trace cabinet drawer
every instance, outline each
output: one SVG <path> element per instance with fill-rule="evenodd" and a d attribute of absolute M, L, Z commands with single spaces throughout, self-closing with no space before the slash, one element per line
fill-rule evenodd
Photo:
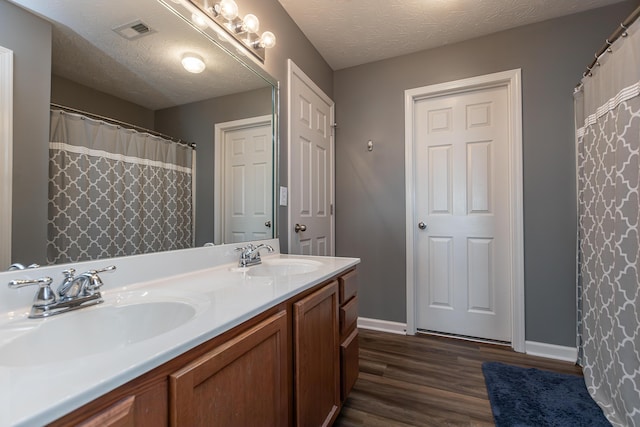
<path fill-rule="evenodd" d="M 339 277 L 339 303 L 342 304 L 347 301 L 351 298 L 356 295 L 357 291 L 357 273 L 355 269 Z"/>
<path fill-rule="evenodd" d="M 127 384 L 113 391 L 109 394 L 101 397 L 82 407 L 47 425 L 49 427 L 164 427 L 168 425 L 168 383 L 166 378 L 154 379 L 150 381 L 146 381 L 137 385 Z"/>
<path fill-rule="evenodd" d="M 78 425 L 84 427 L 133 427 L 136 425 L 135 420 L 135 413 L 134 409 L 135 405 L 135 396 L 130 396 L 118 402 L 91 418 Z"/>
<path fill-rule="evenodd" d="M 340 347 L 341 359 L 341 399 L 343 403 L 346 398 L 353 387 L 359 375 L 359 355 L 358 330 L 354 329 L 350 335 L 342 342 Z"/>
<path fill-rule="evenodd" d="M 340 333 L 341 337 L 343 337 L 352 330 L 355 326 L 357 322 L 358 312 L 358 300 L 356 295 L 345 304 L 340 307 Z"/>

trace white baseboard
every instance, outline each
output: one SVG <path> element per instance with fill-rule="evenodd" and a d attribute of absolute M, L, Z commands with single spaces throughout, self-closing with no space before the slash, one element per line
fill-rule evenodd
<path fill-rule="evenodd" d="M 575 363 L 577 360 L 578 352 L 577 348 L 572 347 L 568 347 L 544 343 L 528 341 L 525 341 L 525 351 L 527 355 L 537 356 L 542 357 Z"/>
<path fill-rule="evenodd" d="M 357 323 L 358 328 L 366 329 L 397 334 L 406 335 L 406 330 L 407 326 L 406 323 L 395 322 L 377 319 L 359 317 Z"/>
<path fill-rule="evenodd" d="M 577 359 L 578 352 L 577 348 L 530 341 L 525 341 L 525 353 L 529 355 L 564 361 L 575 363 Z M 391 321 L 369 318 L 359 317 L 357 323 L 358 328 L 378 331 L 403 335 L 406 335 L 407 327 L 406 323 L 395 322 Z"/>

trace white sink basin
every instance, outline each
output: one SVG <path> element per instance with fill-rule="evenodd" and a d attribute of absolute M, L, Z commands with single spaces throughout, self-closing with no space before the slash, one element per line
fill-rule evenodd
<path fill-rule="evenodd" d="M 263 260 L 262 264 L 248 268 L 246 274 L 250 276 L 261 277 L 278 277 L 305 274 L 315 271 L 321 267 L 322 263 L 310 260 L 294 259 L 277 258 L 270 260 Z"/>
<path fill-rule="evenodd" d="M 116 351 L 121 348 L 144 341 L 167 332 L 184 324 L 193 318 L 199 311 L 196 306 L 186 301 L 144 301 L 144 297 L 134 302 L 125 297 L 125 304 L 105 304 L 61 314 L 50 318 L 38 320 L 27 319 L 11 322 L 0 327 L 0 365 L 9 366 L 30 366 L 51 363 L 67 363 L 71 360 L 109 351 Z"/>

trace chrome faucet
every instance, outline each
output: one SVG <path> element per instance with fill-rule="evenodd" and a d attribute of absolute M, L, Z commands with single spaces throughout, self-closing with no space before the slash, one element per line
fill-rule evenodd
<path fill-rule="evenodd" d="M 40 267 L 40 265 L 34 263 L 27 266 L 24 265 L 20 263 L 13 263 L 8 269 L 8 271 L 19 270 L 29 269 L 36 268 Z"/>
<path fill-rule="evenodd" d="M 72 268 L 63 271 L 64 279 L 58 288 L 57 293 L 51 289 L 52 277 L 43 277 L 38 279 L 14 280 L 10 281 L 8 285 L 12 289 L 35 285 L 39 287 L 34 299 L 29 318 L 42 318 L 102 303 L 103 301 L 99 288 L 104 284 L 99 276 L 99 273 L 115 270 L 116 266 L 111 266 L 98 270 L 90 270 L 75 277 L 76 270 Z"/>
<path fill-rule="evenodd" d="M 270 253 L 275 251 L 272 246 L 265 244 L 260 244 L 256 246 L 250 243 L 246 246 L 237 248 L 235 250 L 240 252 L 239 267 L 246 267 L 259 264 L 261 263 L 260 250 L 265 249 Z"/>

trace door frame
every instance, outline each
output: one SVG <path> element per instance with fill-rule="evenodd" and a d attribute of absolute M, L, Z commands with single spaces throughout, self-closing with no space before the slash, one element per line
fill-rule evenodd
<path fill-rule="evenodd" d="M 12 186 L 13 152 L 13 51 L 0 46 L 0 271 L 7 269 L 11 263 L 12 225 Z"/>
<path fill-rule="evenodd" d="M 214 244 L 222 244 L 224 239 L 223 229 L 224 219 L 224 181 L 225 177 L 223 173 L 225 154 L 224 141 L 228 132 L 254 127 L 271 125 L 273 134 L 273 117 L 269 115 L 258 116 L 225 122 L 216 123 L 214 127 L 214 212 L 219 212 L 220 215 L 214 215 Z M 271 203 L 272 207 L 272 236 L 276 236 L 275 201 L 275 176 L 272 176 L 272 199 Z M 272 164 L 275 165 L 276 150 L 272 141 L 271 145 L 272 151 Z"/>
<path fill-rule="evenodd" d="M 331 198 L 330 203 L 332 207 L 330 231 L 331 241 L 330 254 L 335 257 L 335 131 L 335 102 L 321 89 L 289 58 L 287 61 L 288 74 L 287 85 L 287 104 L 288 108 L 287 117 L 287 171 L 288 189 L 291 188 L 292 167 L 291 148 L 292 141 L 293 105 L 293 79 L 296 77 L 318 95 L 324 102 L 330 106 L 330 115 L 329 119 L 332 132 L 330 138 L 331 155 L 330 158 L 330 178 Z M 296 234 L 291 231 L 292 216 L 290 199 L 288 200 L 287 207 L 287 219 L 289 226 L 287 230 L 288 244 L 288 251 L 290 252 L 293 245 L 293 240 Z"/>
<path fill-rule="evenodd" d="M 515 351 L 525 352 L 525 316 L 524 283 L 523 184 L 522 146 L 522 97 L 521 68 L 506 71 L 443 83 L 405 90 L 405 169 L 406 225 L 406 282 L 407 304 L 407 333 L 412 335 L 417 333 L 416 320 L 417 310 L 415 298 L 417 287 L 414 260 L 417 240 L 415 202 L 414 115 L 414 108 L 417 101 L 439 96 L 453 95 L 479 89 L 498 87 L 506 87 L 508 100 L 509 122 L 508 141 L 509 157 L 509 221 L 511 241 L 509 272 L 511 287 L 511 316 L 512 320 L 511 345 Z"/>

